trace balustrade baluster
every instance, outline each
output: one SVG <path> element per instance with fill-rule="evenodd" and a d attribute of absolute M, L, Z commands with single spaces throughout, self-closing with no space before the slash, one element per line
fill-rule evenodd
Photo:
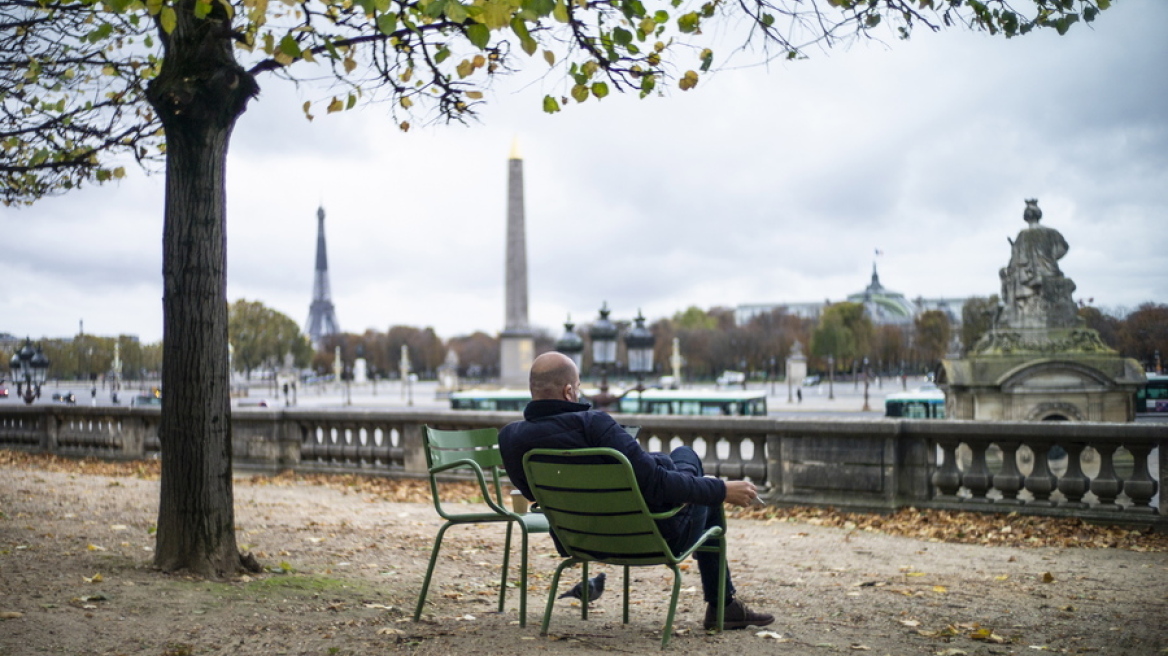
<path fill-rule="evenodd" d="M 1150 475 L 1148 464 L 1148 459 L 1153 447 L 1149 445 L 1124 445 L 1134 458 L 1134 466 L 1132 477 L 1123 483 L 1123 491 L 1131 500 L 1133 505 L 1125 510 L 1127 512 L 1154 513 L 1158 512 L 1150 504 L 1152 498 L 1157 492 L 1158 484 Z"/>
<path fill-rule="evenodd" d="M 1064 443 L 1063 446 L 1067 453 L 1068 460 L 1067 471 L 1058 481 L 1058 490 L 1064 495 L 1065 499 L 1060 505 L 1061 507 L 1076 508 L 1084 508 L 1089 506 L 1081 500 L 1090 488 L 1090 481 L 1082 471 L 1081 462 L 1081 455 L 1086 445 L 1079 443 Z"/>
<path fill-rule="evenodd" d="M 739 480 L 745 477 L 743 471 L 744 468 L 741 453 L 741 439 L 734 437 L 727 437 L 723 436 L 719 438 L 726 441 L 729 448 L 727 459 L 719 463 L 719 476 L 723 476 L 733 480 Z"/>
<path fill-rule="evenodd" d="M 1050 500 L 1051 493 L 1056 489 L 1057 479 L 1050 470 L 1048 458 L 1051 445 L 1047 444 L 1031 444 L 1030 448 L 1034 454 L 1033 472 L 1025 478 L 1025 489 L 1033 495 L 1033 500 L 1028 505 L 1044 507 L 1054 506 L 1054 502 Z"/>
<path fill-rule="evenodd" d="M 766 477 L 765 437 L 744 438 L 749 439 L 753 447 L 753 452 L 750 461 L 746 462 L 743 467 L 743 472 L 745 476 L 756 482 L 764 481 Z"/>
<path fill-rule="evenodd" d="M 1017 454 L 1020 444 L 1016 442 L 996 442 L 1002 452 L 1002 467 L 1001 472 L 993 475 L 992 479 L 993 485 L 1003 496 L 995 502 L 1003 504 L 1016 505 L 1023 503 L 1017 497 L 1019 492 L 1023 489 L 1025 478 L 1017 467 Z"/>
<path fill-rule="evenodd" d="M 1119 506 L 1114 502 L 1123 489 L 1123 482 L 1115 472 L 1113 458 L 1118 447 L 1112 444 L 1102 443 L 1094 443 L 1094 447 L 1100 456 L 1100 470 L 1097 476 L 1090 482 L 1090 490 L 1097 497 L 1099 504 L 1096 508 L 1102 510 L 1119 510 Z"/>
<path fill-rule="evenodd" d="M 991 486 L 991 476 L 986 461 L 986 451 L 989 445 L 985 443 L 972 443 L 968 445 L 972 452 L 972 456 L 970 468 L 963 475 L 961 479 L 962 485 L 970 490 L 972 496 L 965 501 L 974 502 L 989 502 L 985 495 Z"/>
<path fill-rule="evenodd" d="M 942 493 L 936 496 L 936 500 L 943 501 L 958 501 L 957 494 L 961 486 L 961 475 L 956 462 L 956 451 L 960 442 L 952 440 L 938 440 L 937 444 L 942 450 L 942 462 L 940 466 L 932 475 L 932 484 Z"/>

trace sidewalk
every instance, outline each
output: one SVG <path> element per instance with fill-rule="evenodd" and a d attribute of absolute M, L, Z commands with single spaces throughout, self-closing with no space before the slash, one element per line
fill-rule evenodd
<path fill-rule="evenodd" d="M 156 480 L 0 467 L 0 618 L 0 654 L 138 655 L 275 654 L 347 655 L 395 652 L 414 654 L 593 654 L 657 652 L 669 583 L 665 568 L 635 569 L 630 625 L 620 624 L 619 570 L 608 569 L 611 590 L 598 601 L 587 623 L 566 600 L 558 602 L 548 638 L 539 637 L 538 624 L 555 560 L 547 536 L 533 537 L 528 627 L 517 626 L 517 591 L 511 589 L 505 614 L 493 613 L 503 531 L 490 527 L 466 527 L 449 532 L 423 623 L 409 621 L 438 522 L 429 503 L 396 502 L 355 486 L 343 490 L 284 479 L 241 480 L 236 487 L 238 541 L 274 573 L 221 584 L 163 575 L 150 569 L 158 487 Z M 685 574 L 671 651 L 688 654 L 758 654 L 1019 655 L 1040 652 L 1150 656 L 1168 653 L 1168 554 L 1109 549 L 988 547 L 927 541 L 802 523 L 732 520 L 731 567 L 742 599 L 779 617 L 769 630 L 707 635 L 699 628 L 704 610 L 693 569 Z M 403 498 L 424 498 L 421 486 Z"/>

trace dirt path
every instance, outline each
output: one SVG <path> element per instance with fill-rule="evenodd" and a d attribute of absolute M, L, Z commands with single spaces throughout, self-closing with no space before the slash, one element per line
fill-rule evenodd
<path fill-rule="evenodd" d="M 336 655 L 402 652 L 417 654 L 536 654 L 649 653 L 657 651 L 669 588 L 666 569 L 635 569 L 630 625 L 620 624 L 620 595 L 610 592 L 597 602 L 587 623 L 565 600 L 558 603 L 548 639 L 539 636 L 538 626 L 555 557 L 548 537 L 535 536 L 528 627 L 518 627 L 517 597 L 512 589 L 504 615 L 493 613 L 503 531 L 487 527 L 452 529 L 437 572 L 424 622 L 409 621 L 438 522 L 429 504 L 388 502 L 374 495 L 303 483 L 284 486 L 240 484 L 236 487 L 239 541 L 276 572 L 222 584 L 163 575 L 150 568 L 158 488 L 155 480 L 0 467 L 0 618 L 0 655 L 121 655 L 287 654 Z M 699 627 L 704 609 L 695 572 L 685 578 L 671 650 L 691 654 L 885 654 L 894 655 L 1029 654 L 1041 651 L 1139 656 L 1168 653 L 1168 554 L 1111 549 L 989 547 L 928 541 L 800 523 L 734 520 L 731 524 L 731 566 L 742 599 L 779 617 L 768 633 L 744 631 L 709 636 Z M 610 587 L 618 590 L 619 571 L 608 568 Z"/>

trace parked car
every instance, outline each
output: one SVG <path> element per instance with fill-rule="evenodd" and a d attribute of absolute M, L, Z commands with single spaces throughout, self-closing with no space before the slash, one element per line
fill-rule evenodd
<path fill-rule="evenodd" d="M 812 375 L 804 378 L 801 384 L 804 387 L 812 387 L 821 384 L 821 377 L 817 375 Z"/>
<path fill-rule="evenodd" d="M 0 385 L 0 398 L 8 398 L 9 396 L 9 391 L 7 387 L 2 385 Z"/>
<path fill-rule="evenodd" d="M 76 396 L 71 392 L 57 393 L 55 392 L 52 396 L 52 400 L 64 403 L 72 404 L 76 404 Z"/>
<path fill-rule="evenodd" d="M 731 385 L 743 385 L 746 380 L 746 374 L 743 372 L 727 370 L 715 380 L 716 384 L 719 387 Z"/>

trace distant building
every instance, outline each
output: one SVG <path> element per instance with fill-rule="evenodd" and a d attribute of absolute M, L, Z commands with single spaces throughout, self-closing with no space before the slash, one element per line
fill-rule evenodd
<path fill-rule="evenodd" d="M 887 289 L 881 283 L 874 263 L 870 283 L 864 290 L 848 295 L 845 300 L 863 305 L 867 315 L 875 325 L 892 325 L 909 326 L 923 312 L 934 310 L 943 312 L 949 317 L 950 323 L 956 325 L 960 323 L 962 308 L 967 299 L 957 297 L 928 299 L 921 297 L 911 300 L 901 293 Z M 808 319 L 818 319 L 830 301 L 815 302 L 753 304 L 738 305 L 735 316 L 737 325 L 745 325 L 755 317 L 780 309 L 791 315 Z"/>

